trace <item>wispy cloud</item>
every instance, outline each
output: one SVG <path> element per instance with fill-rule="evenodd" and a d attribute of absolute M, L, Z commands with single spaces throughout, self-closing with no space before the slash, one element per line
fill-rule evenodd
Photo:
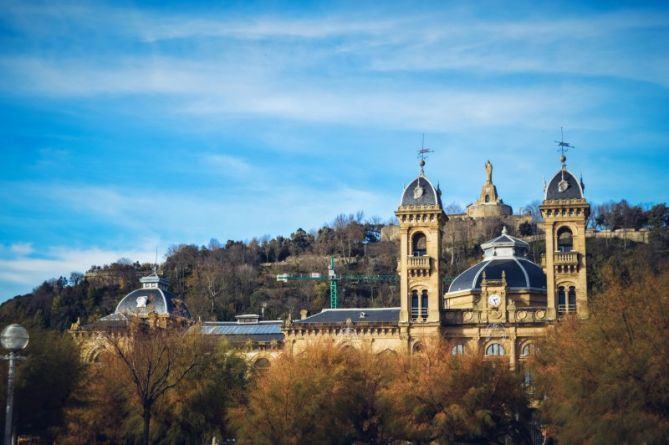
<path fill-rule="evenodd" d="M 133 249 L 121 250 L 109 250 L 93 247 L 81 249 L 64 246 L 52 246 L 41 251 L 38 256 L 31 251 L 13 252 L 16 254 L 9 258 L 0 256 L 0 300 L 4 300 L 20 292 L 26 292 L 46 280 L 63 276 L 68 277 L 73 272 L 84 272 L 94 265 L 100 265 L 109 264 L 121 258 L 126 258 L 143 263 L 154 261 L 155 251 L 148 246 L 137 246 Z"/>
<path fill-rule="evenodd" d="M 500 14 L 495 3 L 361 4 L 328 8 L 301 5 L 267 10 L 253 4 L 202 8 L 154 5 L 121 6 L 107 2 L 37 2 L 5 1 L 0 19 L 0 95 L 6 108 L 0 191 L 0 269 L 0 286 L 23 286 L 123 256 L 135 257 L 182 242 L 206 243 L 210 238 L 243 239 L 264 234 L 288 234 L 297 227 L 316 228 L 337 214 L 364 210 L 367 215 L 391 216 L 403 182 L 415 174 L 412 149 L 425 131 L 428 144 L 437 150 L 427 165 L 430 177 L 442 181 L 445 202 L 469 203 L 479 192 L 485 158 L 494 161 L 500 194 L 516 208 L 536 198 L 542 177 L 558 167 L 556 159 L 546 160 L 560 126 L 565 126 L 593 191 L 602 196 L 637 193 L 653 200 L 666 181 L 667 147 L 666 129 L 669 76 L 669 15 L 665 6 L 559 7 L 510 2 Z M 641 173 L 631 175 L 630 164 Z"/>

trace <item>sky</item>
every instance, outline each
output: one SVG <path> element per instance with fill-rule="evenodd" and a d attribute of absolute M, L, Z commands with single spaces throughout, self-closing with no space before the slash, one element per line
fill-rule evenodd
<path fill-rule="evenodd" d="M 560 168 L 555 141 L 563 137 L 577 148 L 567 153 L 567 168 L 584 179 L 587 199 L 592 203 L 623 199 L 646 205 L 669 200 L 669 7 L 660 2 L 299 2 L 295 1 L 141 2 L 41 2 L 4 0 L 0 5 L 0 301 L 31 290 L 45 280 L 125 258 L 145 262 L 163 259 L 171 245 L 291 234 L 296 228 L 316 229 L 342 213 L 364 212 L 367 217 L 392 218 L 403 189 L 418 173 L 417 154 L 423 139 L 432 152 L 424 171 L 442 189 L 444 203 L 463 207 L 477 199 L 485 177 L 485 160 L 493 162 L 495 183 L 502 198 L 516 210 L 543 197 L 543 183 Z"/>

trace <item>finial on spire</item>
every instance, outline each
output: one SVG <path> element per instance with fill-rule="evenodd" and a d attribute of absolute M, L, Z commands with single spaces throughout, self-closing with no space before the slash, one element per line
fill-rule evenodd
<path fill-rule="evenodd" d="M 423 132 L 422 139 L 421 147 L 418 151 L 418 154 L 420 170 L 420 175 L 423 176 L 424 174 L 425 159 L 426 159 L 429 153 L 433 153 L 434 151 L 428 148 L 424 148 L 424 134 Z"/>
<path fill-rule="evenodd" d="M 569 143 L 564 141 L 564 136 L 563 127 L 561 127 L 561 140 L 559 141 L 555 141 L 559 148 L 558 149 L 561 153 L 560 160 L 563 169 L 566 168 L 566 158 L 565 153 L 570 149 L 575 148 L 575 146 L 574 146 Z"/>

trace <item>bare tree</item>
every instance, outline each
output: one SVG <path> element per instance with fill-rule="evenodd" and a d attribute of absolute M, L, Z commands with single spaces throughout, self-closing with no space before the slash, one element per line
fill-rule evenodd
<path fill-rule="evenodd" d="M 176 387 L 197 367 L 205 356 L 198 346 L 203 343 L 195 334 L 191 335 L 175 329 L 166 330 L 148 327 L 145 323 L 131 322 L 128 336 L 109 334 L 106 338 L 109 348 L 105 364 L 113 368 L 120 378 L 126 381 L 135 391 L 143 415 L 143 445 L 149 445 L 151 419 L 154 406 L 167 392 Z"/>

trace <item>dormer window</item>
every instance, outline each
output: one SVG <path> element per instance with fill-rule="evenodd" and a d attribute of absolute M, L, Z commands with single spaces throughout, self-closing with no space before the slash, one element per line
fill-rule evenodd
<path fill-rule="evenodd" d="M 426 237 L 422 232 L 418 232 L 412 236 L 412 252 L 413 256 L 425 256 L 427 253 L 427 242 Z"/>

